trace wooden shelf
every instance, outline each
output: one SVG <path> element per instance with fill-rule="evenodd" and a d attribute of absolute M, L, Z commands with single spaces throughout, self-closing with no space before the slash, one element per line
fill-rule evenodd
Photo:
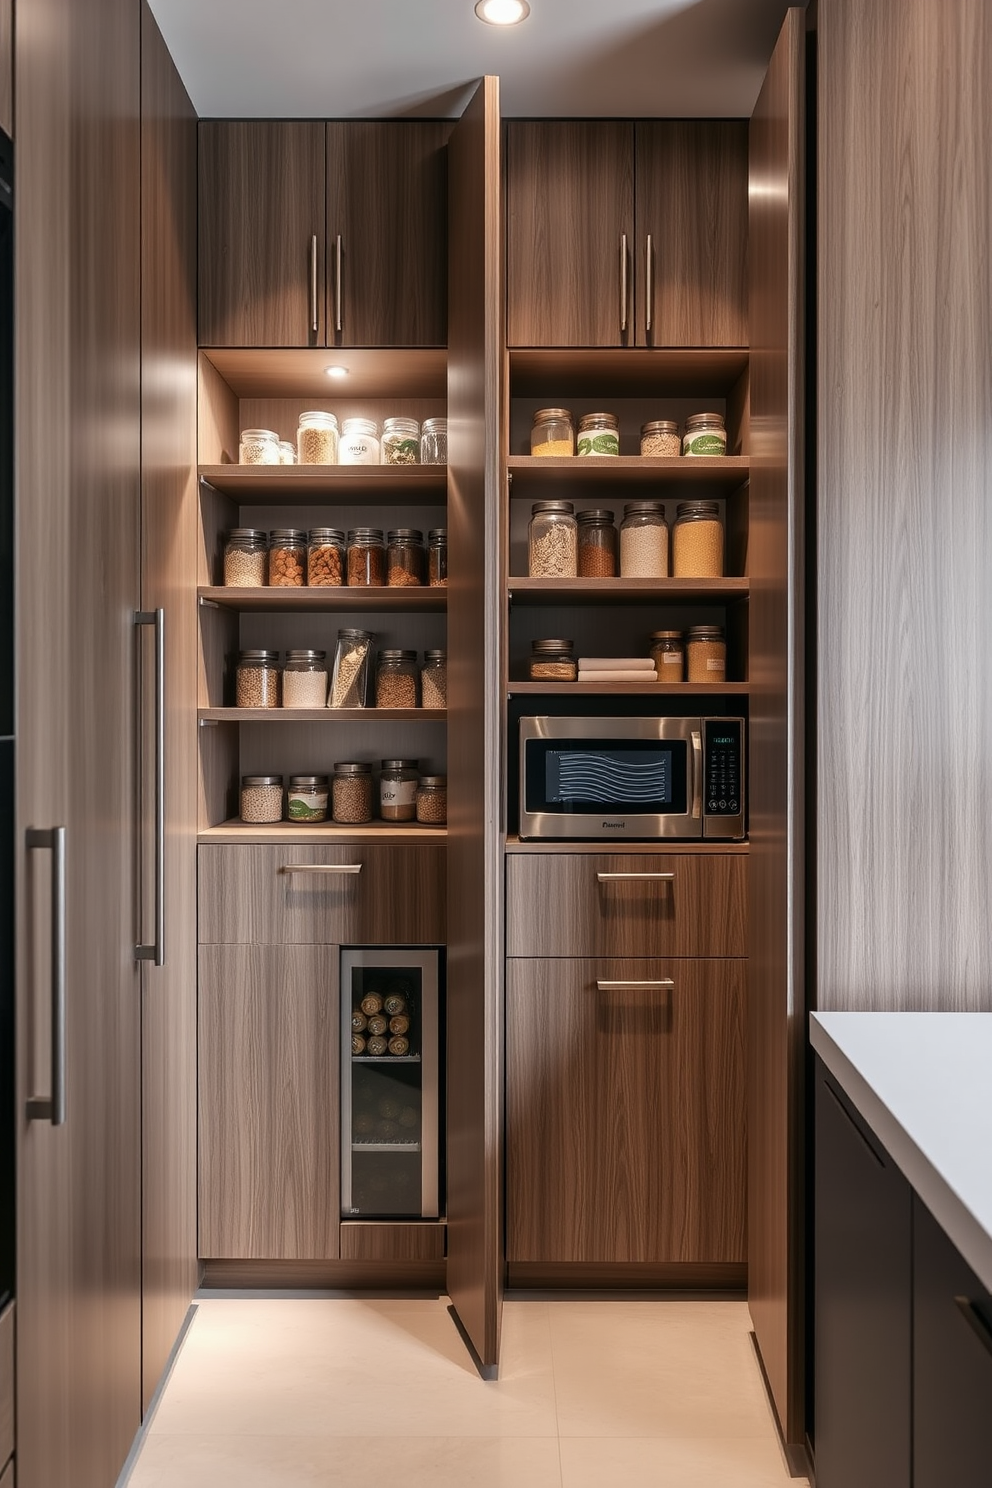
<path fill-rule="evenodd" d="M 237 499 L 240 504 L 262 505 L 353 504 L 364 501 L 377 504 L 443 505 L 447 498 L 447 467 L 442 465 L 392 466 L 247 466 L 231 463 L 198 466 L 199 477 L 217 491 Z"/>
<path fill-rule="evenodd" d="M 394 398 L 446 398 L 447 353 L 444 348 L 345 349 L 347 348 L 217 348 L 201 349 L 201 355 L 215 367 L 237 398 L 339 398 L 351 400 L 357 397 Z M 329 380 L 325 369 L 332 364 L 348 367 L 347 379 Z"/>
<path fill-rule="evenodd" d="M 749 359 L 747 348 L 694 349 L 632 348 L 527 348 L 509 350 L 511 396 L 543 398 L 554 392 L 555 397 L 596 397 L 607 388 L 615 396 L 681 397 L 726 394 L 746 371 Z"/>
<path fill-rule="evenodd" d="M 746 456 L 694 457 L 593 456 L 547 457 L 511 454 L 506 462 L 511 478 L 510 496 L 522 499 L 531 498 L 536 486 L 611 484 L 622 482 L 624 489 L 633 486 L 663 487 L 665 497 L 698 495 L 700 487 L 726 495 L 738 489 L 749 479 L 750 461 Z M 610 499 L 617 501 L 619 497 L 615 492 Z"/>
<path fill-rule="evenodd" d="M 198 720 L 202 723 L 256 723 L 279 724 L 325 723 L 383 721 L 400 721 L 412 723 L 445 721 L 447 710 L 422 708 L 394 709 L 369 707 L 363 708 L 313 709 L 210 707 L 197 709 Z"/>
<path fill-rule="evenodd" d="M 204 586 L 196 591 L 202 604 L 246 613 L 259 612 L 443 612 L 447 609 L 447 587 L 353 587 L 247 588 Z"/>
<path fill-rule="evenodd" d="M 301 845 L 306 844 L 351 844 L 360 845 L 374 843 L 445 843 L 447 829 L 413 824 L 397 824 L 378 820 L 359 826 L 347 826 L 330 823 L 301 826 L 288 822 L 265 824 L 246 824 L 236 817 L 200 831 L 197 839 L 199 843 L 253 843 Z"/>
<path fill-rule="evenodd" d="M 553 579 L 522 577 L 512 577 L 507 581 L 511 602 L 530 605 L 665 603 L 731 603 L 746 599 L 749 594 L 749 578 L 700 579 L 580 578 Z"/>
<path fill-rule="evenodd" d="M 696 683 L 623 682 L 609 683 L 528 681 L 524 682 L 509 682 L 507 690 L 509 696 L 542 694 L 599 696 L 626 695 L 736 695 L 747 696 L 750 690 L 749 684 L 740 682 Z"/>

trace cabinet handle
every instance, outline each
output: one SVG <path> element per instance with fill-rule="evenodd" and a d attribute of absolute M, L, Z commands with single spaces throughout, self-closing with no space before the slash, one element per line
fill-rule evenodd
<path fill-rule="evenodd" d="M 52 922 L 51 931 L 51 1097 L 30 1097 L 27 1102 L 27 1116 L 29 1120 L 49 1120 L 53 1127 L 65 1124 L 67 1113 L 66 1086 L 66 965 L 67 931 L 66 888 L 66 827 L 60 826 L 47 829 L 27 828 L 26 845 L 28 850 L 51 850 L 51 871 Z"/>
<path fill-rule="evenodd" d="M 336 332 L 341 333 L 343 328 L 342 322 L 343 308 L 342 281 L 342 266 L 343 250 L 342 237 L 339 233 L 336 237 L 335 254 L 335 326 Z"/>
<path fill-rule="evenodd" d="M 596 980 L 596 990 L 605 991 L 632 989 L 671 989 L 676 985 L 672 979 L 641 980 L 628 980 Z"/>
<path fill-rule="evenodd" d="M 973 1302 L 967 1296 L 955 1296 L 954 1301 L 958 1309 L 988 1353 L 992 1354 L 992 1328 L 989 1323 Z"/>
<path fill-rule="evenodd" d="M 675 881 L 675 872 L 597 872 L 598 882 L 627 881 Z"/>
<path fill-rule="evenodd" d="M 306 864 L 291 864 L 283 864 L 279 871 L 286 874 L 333 874 L 356 875 L 362 871 L 362 864 L 340 864 L 328 865 Z"/>
<path fill-rule="evenodd" d="M 165 932 L 165 639 L 165 613 L 163 607 L 152 611 L 140 611 L 135 613 L 135 624 L 140 625 L 153 625 L 155 629 L 155 938 L 152 944 L 138 944 L 135 948 L 135 959 L 152 961 L 156 967 L 164 966 Z"/>
<path fill-rule="evenodd" d="M 310 289 L 311 331 L 315 336 L 319 329 L 318 304 L 318 245 L 317 234 L 312 234 L 310 248 Z"/>
<path fill-rule="evenodd" d="M 701 816 L 702 808 L 703 769 L 701 734 L 694 730 L 691 734 L 691 740 L 693 755 L 693 776 L 694 780 L 693 789 L 692 819 L 696 819 Z"/>
<path fill-rule="evenodd" d="M 653 236 L 649 233 L 646 238 L 645 257 L 645 332 L 648 337 L 651 333 L 653 321 L 654 275 Z"/>
<path fill-rule="evenodd" d="M 621 233 L 620 238 L 620 333 L 626 333 L 628 326 L 628 266 L 627 233 Z"/>

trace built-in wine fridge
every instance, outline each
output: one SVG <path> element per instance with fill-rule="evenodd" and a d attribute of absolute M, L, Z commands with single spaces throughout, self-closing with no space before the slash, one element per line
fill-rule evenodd
<path fill-rule="evenodd" d="M 341 1188 L 343 1218 L 437 1218 L 440 1213 L 441 1167 L 439 1093 L 440 1023 L 440 951 L 361 948 L 343 950 L 341 969 L 342 1047 L 342 1123 Z"/>

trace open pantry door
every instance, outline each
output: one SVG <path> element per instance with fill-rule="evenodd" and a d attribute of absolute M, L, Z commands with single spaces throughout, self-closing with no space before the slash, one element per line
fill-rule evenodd
<path fill-rule="evenodd" d="M 500 684 L 502 632 L 500 603 L 504 538 L 500 518 L 503 283 L 498 78 L 483 79 L 449 140 L 448 508 L 449 546 L 448 625 L 449 675 L 448 712 L 447 1150 L 448 1289 L 458 1319 L 484 1376 L 495 1377 L 499 1354 L 502 1278 L 501 1094 L 502 1090 L 503 881 L 501 806 L 503 707 Z"/>

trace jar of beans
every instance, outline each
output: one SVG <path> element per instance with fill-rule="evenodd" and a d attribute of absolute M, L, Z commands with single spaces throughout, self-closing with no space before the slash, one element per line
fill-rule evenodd
<path fill-rule="evenodd" d="M 606 412 L 597 412 L 583 415 L 580 420 L 577 444 L 577 452 L 579 456 L 619 456 L 619 420 L 617 416 Z"/>
<path fill-rule="evenodd" d="M 347 582 L 348 586 L 380 587 L 386 584 L 386 557 L 383 530 L 364 527 L 348 530 L 347 549 Z"/>
<path fill-rule="evenodd" d="M 265 530 L 237 528 L 230 531 L 225 544 L 223 564 L 224 585 L 238 587 L 261 587 L 266 585 L 268 570 L 268 539 Z"/>
<path fill-rule="evenodd" d="M 300 587 L 304 585 L 307 565 L 307 533 L 294 529 L 275 529 L 270 533 L 268 578 L 270 587 Z"/>
<path fill-rule="evenodd" d="M 278 708 L 280 704 L 280 682 L 279 651 L 248 649 L 240 652 L 236 669 L 236 707 L 241 708 Z"/>
<path fill-rule="evenodd" d="M 379 784 L 380 814 L 384 821 L 414 821 L 416 816 L 416 799 L 419 776 L 419 761 L 415 759 L 382 760 Z"/>
<path fill-rule="evenodd" d="M 617 533 L 614 523 L 614 511 L 603 509 L 589 509 L 577 513 L 578 573 L 579 577 L 615 577 L 617 573 Z"/>
<path fill-rule="evenodd" d="M 387 585 L 393 587 L 414 587 L 423 585 L 424 565 L 423 533 L 419 530 L 402 528 L 388 531 L 386 556 Z"/>
<path fill-rule="evenodd" d="M 324 775 L 295 775 L 290 777 L 287 799 L 287 817 L 291 822 L 302 823 L 318 823 L 326 820 L 328 813 L 329 789 L 328 778 Z"/>
<path fill-rule="evenodd" d="M 279 439 L 275 431 L 264 429 L 246 429 L 241 432 L 239 448 L 239 463 L 247 465 L 280 465 Z"/>
<path fill-rule="evenodd" d="M 415 708 L 418 702 L 417 689 L 419 676 L 416 650 L 386 649 L 380 650 L 376 670 L 376 707 L 381 708 Z"/>
<path fill-rule="evenodd" d="M 573 456 L 575 452 L 575 432 L 571 413 L 567 409 L 547 408 L 538 410 L 534 414 L 530 442 L 531 455 L 541 457 L 564 457 Z"/>
<path fill-rule="evenodd" d="M 421 670 L 421 693 L 423 708 L 445 709 L 447 705 L 447 651 L 440 649 L 425 650 L 424 664 Z"/>
<path fill-rule="evenodd" d="M 246 823 L 275 823 L 282 820 L 283 810 L 283 777 L 278 775 L 242 776 L 240 799 L 240 819 Z"/>
<path fill-rule="evenodd" d="M 724 533 L 717 501 L 694 500 L 679 504 L 673 534 L 672 573 L 674 577 L 722 577 L 724 572 Z"/>
<path fill-rule="evenodd" d="M 528 530 L 529 574 L 534 577 L 575 577 L 577 573 L 577 526 L 572 502 L 552 500 L 534 503 Z"/>
<path fill-rule="evenodd" d="M 681 452 L 686 456 L 726 456 L 727 437 L 724 419 L 721 414 L 713 412 L 703 412 L 687 417 Z"/>
<path fill-rule="evenodd" d="M 651 633 L 650 654 L 655 663 L 658 681 L 662 683 L 681 683 L 684 679 L 685 657 L 684 639 L 681 631 L 664 630 Z"/>
<path fill-rule="evenodd" d="M 339 462 L 343 465 L 367 465 L 380 463 L 380 446 L 377 423 L 373 420 L 360 417 L 353 417 L 344 420 L 339 445 Z"/>
<path fill-rule="evenodd" d="M 643 425 L 641 430 L 640 451 L 642 457 L 679 457 L 682 452 L 682 444 L 679 434 L 679 427 L 677 422 L 670 420 L 653 420 Z"/>
<path fill-rule="evenodd" d="M 373 788 L 371 767 L 368 763 L 336 762 L 332 782 L 332 816 L 334 821 L 343 824 L 359 824 L 368 822 L 372 820 Z"/>
<path fill-rule="evenodd" d="M 328 689 L 328 673 L 326 663 L 326 652 L 321 650 L 297 649 L 287 651 L 283 674 L 283 707 L 290 709 L 322 709 L 326 705 Z"/>
<path fill-rule="evenodd" d="M 447 417 L 425 419 L 422 428 L 420 446 L 420 459 L 422 464 L 445 465 L 448 459 L 447 440 Z"/>
<path fill-rule="evenodd" d="M 332 465 L 338 463 L 339 441 L 339 431 L 337 419 L 333 413 L 315 410 L 301 413 L 299 417 L 297 435 L 298 460 L 300 465 Z"/>
<path fill-rule="evenodd" d="M 345 540 L 343 531 L 336 529 L 319 528 L 310 530 L 307 563 L 307 582 L 310 587 L 341 587 L 345 581 Z"/>
<path fill-rule="evenodd" d="M 726 646 L 723 630 L 718 626 L 701 625 L 689 628 L 686 639 L 687 679 L 688 683 L 705 683 L 724 682 L 726 678 Z"/>
<path fill-rule="evenodd" d="M 561 681 L 575 681 L 577 677 L 577 664 L 571 639 L 548 638 L 532 640 L 529 674 L 530 680 Z"/>
<path fill-rule="evenodd" d="M 381 444 L 381 459 L 383 464 L 392 465 L 415 465 L 419 462 L 420 442 L 420 426 L 417 420 L 404 417 L 394 417 L 384 420 Z"/>
<path fill-rule="evenodd" d="M 447 811 L 447 778 L 443 775 L 422 776 L 418 784 L 416 803 L 416 822 L 426 825 L 442 825 L 446 823 Z"/>
<path fill-rule="evenodd" d="M 667 577 L 669 570 L 669 532 L 663 504 L 650 500 L 639 500 L 625 504 L 623 520 L 620 531 L 620 572 L 623 577 Z"/>
<path fill-rule="evenodd" d="M 447 528 L 431 529 L 428 534 L 428 558 L 429 586 L 434 587 L 446 587 L 448 579 L 447 552 Z"/>

